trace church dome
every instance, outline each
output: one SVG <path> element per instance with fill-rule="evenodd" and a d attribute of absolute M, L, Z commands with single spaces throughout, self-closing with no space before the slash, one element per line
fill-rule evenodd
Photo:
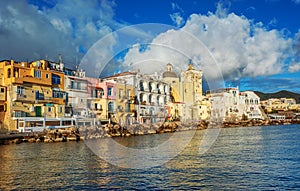
<path fill-rule="evenodd" d="M 163 73 L 163 78 L 169 78 L 167 77 L 172 78 L 178 78 L 177 74 L 175 72 L 167 71 Z"/>
<path fill-rule="evenodd" d="M 168 63 L 166 67 L 166 70 L 163 74 L 163 78 L 169 78 L 167 77 L 172 78 L 178 78 L 177 74 L 176 73 L 172 71 L 173 67 L 172 64 Z"/>

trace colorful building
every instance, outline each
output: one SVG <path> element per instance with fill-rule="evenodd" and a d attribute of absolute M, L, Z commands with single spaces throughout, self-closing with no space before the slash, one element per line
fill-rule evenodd
<path fill-rule="evenodd" d="M 25 62 L 16 62 L 13 60 L 9 61 L 5 60 L 0 62 L 0 73 L 3 79 L 1 85 L 6 93 L 5 99 L 6 100 L 2 107 L 2 111 L 5 110 L 4 121 L 4 126 L 9 130 L 19 130 L 19 121 L 29 117 L 43 117 L 48 118 L 63 117 L 66 99 L 66 95 L 64 91 L 64 74 L 62 70 L 55 70 L 51 69 L 48 61 L 42 60 L 29 63 Z M 23 122 L 23 126 L 34 126 L 38 125 L 33 121 L 31 121 L 26 124 L 28 122 Z"/>

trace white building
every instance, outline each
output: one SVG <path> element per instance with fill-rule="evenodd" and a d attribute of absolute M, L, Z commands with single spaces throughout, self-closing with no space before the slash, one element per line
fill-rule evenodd
<path fill-rule="evenodd" d="M 248 119 L 262 119 L 262 114 L 260 104 L 260 99 L 255 93 L 251 91 L 239 92 L 239 90 L 236 86 L 236 88 L 223 88 L 215 90 L 209 91 L 207 96 L 208 96 L 212 104 L 211 118 L 215 120 L 226 121 L 230 121 L 232 122 L 247 118 Z"/>
<path fill-rule="evenodd" d="M 260 104 L 260 100 L 259 96 L 257 96 L 254 92 L 250 91 L 244 91 L 246 92 L 241 92 L 241 96 L 243 96 L 245 101 L 245 106 L 246 106 L 244 115 L 245 114 L 246 115 L 248 119 L 262 119 L 262 114 Z"/>
<path fill-rule="evenodd" d="M 245 108 L 245 104 L 244 97 L 240 95 L 238 88 L 222 88 L 220 89 L 212 90 L 208 92 L 207 96 L 212 104 L 211 117 L 212 120 L 219 121 L 236 121 L 242 118 L 243 113 L 244 115 Z"/>
<path fill-rule="evenodd" d="M 73 111 L 72 112 L 73 115 L 84 116 L 88 115 L 87 114 L 87 99 L 89 96 L 87 91 L 88 83 L 87 79 L 85 77 L 85 72 L 83 71 L 79 71 L 73 76 L 69 75 L 65 75 L 65 89 L 68 95 L 68 104 L 67 106 L 71 107 Z"/>
<path fill-rule="evenodd" d="M 128 85 L 132 85 L 134 88 L 134 94 L 135 96 L 133 100 L 135 105 L 135 114 L 133 117 L 140 123 L 152 123 L 164 121 L 167 114 L 168 107 L 168 103 L 170 99 L 170 87 L 168 83 L 162 80 L 162 77 L 156 74 L 157 73 L 150 75 L 142 74 L 139 72 L 123 72 L 110 77 L 109 78 L 115 79 L 113 78 L 121 79 L 125 80 Z"/>

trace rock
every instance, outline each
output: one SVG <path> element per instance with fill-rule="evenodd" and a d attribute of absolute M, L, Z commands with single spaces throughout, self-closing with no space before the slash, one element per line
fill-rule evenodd
<path fill-rule="evenodd" d="M 36 139 L 34 138 L 29 138 L 28 141 L 30 143 L 35 143 L 36 141 Z"/>

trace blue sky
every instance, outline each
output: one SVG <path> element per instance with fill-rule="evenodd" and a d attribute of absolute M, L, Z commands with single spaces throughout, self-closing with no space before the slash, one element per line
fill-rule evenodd
<path fill-rule="evenodd" d="M 201 0 L 196 1 L 162 0 L 143 1 L 139 0 L 117 0 L 113 1 L 103 0 L 53 1 L 39 0 L 12 0 L 0 2 L 0 41 L 3 48 L 0 52 L 0 60 L 6 59 L 25 60 L 48 59 L 58 61 L 58 55 L 62 54 L 66 66 L 71 67 L 79 63 L 88 50 L 100 39 L 110 33 L 127 26 L 145 23 L 160 23 L 178 27 L 174 33 L 161 30 L 161 34 L 155 34 L 152 41 L 157 43 L 164 42 L 171 46 L 182 44 L 179 50 L 191 52 L 190 57 L 201 63 L 200 67 L 209 67 L 201 55 L 197 55 L 197 47 L 189 46 L 184 38 L 179 38 L 182 30 L 188 31 L 201 41 L 213 55 L 223 76 L 227 86 L 239 86 L 241 90 L 255 90 L 267 92 L 274 92 L 284 89 L 300 93 L 300 22 L 298 18 L 300 14 L 300 0 L 225 0 L 221 1 Z M 124 62 L 129 63 L 147 56 L 151 58 L 155 56 L 154 48 L 150 46 L 148 54 L 134 51 L 134 47 L 124 54 Z M 97 63 L 101 61 L 101 56 L 110 55 L 114 47 L 118 43 L 117 38 L 112 38 L 109 44 L 102 51 L 98 61 L 84 69 L 94 71 Z M 181 65 L 185 61 L 175 57 L 166 59 L 166 62 L 171 62 L 175 67 Z M 206 78 L 210 78 L 214 75 L 208 70 Z M 161 54 L 166 53 L 162 49 Z"/>

